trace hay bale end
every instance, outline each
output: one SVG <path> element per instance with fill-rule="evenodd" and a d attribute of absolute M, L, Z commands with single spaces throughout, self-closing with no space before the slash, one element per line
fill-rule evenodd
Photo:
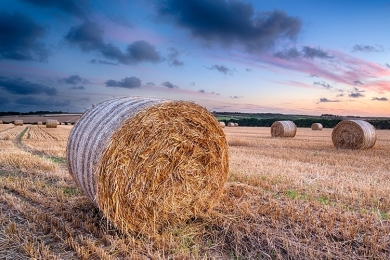
<path fill-rule="evenodd" d="M 343 120 L 336 125 L 332 132 L 332 141 L 335 147 L 339 149 L 354 149 L 354 150 L 371 148 L 375 145 L 377 137 L 375 127 L 369 123 L 363 120 Z"/>
<path fill-rule="evenodd" d="M 297 129 L 297 128 L 294 122 L 292 121 L 275 121 L 271 126 L 271 136 L 274 137 L 295 137 Z"/>

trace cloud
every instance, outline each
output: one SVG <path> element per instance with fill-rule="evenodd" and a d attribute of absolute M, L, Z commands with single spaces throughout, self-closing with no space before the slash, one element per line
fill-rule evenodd
<path fill-rule="evenodd" d="M 178 60 L 180 53 L 176 48 L 172 47 L 170 47 L 169 50 L 170 52 L 168 56 L 168 62 L 169 66 L 177 67 L 185 65 L 184 64 L 183 62 Z"/>
<path fill-rule="evenodd" d="M 9 103 L 9 99 L 5 97 L 0 97 L 0 104 L 8 104 Z"/>
<path fill-rule="evenodd" d="M 88 80 L 84 79 L 83 79 L 78 75 L 72 75 L 66 78 L 60 79 L 57 81 L 60 83 L 70 84 L 72 85 L 81 84 L 88 84 L 89 82 Z"/>
<path fill-rule="evenodd" d="M 246 68 L 246 72 L 252 72 L 252 69 L 250 68 Z"/>
<path fill-rule="evenodd" d="M 310 77 L 318 77 L 318 75 L 314 74 L 310 74 L 309 78 Z"/>
<path fill-rule="evenodd" d="M 150 86 L 154 86 L 156 85 L 152 82 L 148 82 L 147 84 L 146 82 L 146 85 Z"/>
<path fill-rule="evenodd" d="M 201 89 L 197 92 L 205 94 L 220 95 L 218 93 L 212 92 L 208 92 L 203 89 Z"/>
<path fill-rule="evenodd" d="M 59 107 L 64 106 L 68 106 L 72 103 L 71 102 L 70 100 L 58 101 L 51 99 L 49 99 L 43 100 L 32 97 L 23 97 L 25 98 L 20 98 L 14 101 L 14 103 L 23 105 L 40 106 L 38 107 L 47 106 L 54 106 Z"/>
<path fill-rule="evenodd" d="M 44 27 L 40 25 L 30 18 L 19 13 L 10 14 L 6 12 L 0 12 L 0 60 L 3 59 L 19 60 L 21 61 L 30 60 L 43 62 L 47 60 L 49 53 L 48 49 L 46 49 L 45 44 L 37 40 L 44 37 L 46 32 Z"/>
<path fill-rule="evenodd" d="M 232 70 L 227 68 L 226 66 L 222 65 L 214 65 L 211 67 L 206 69 L 212 70 L 216 70 L 226 75 L 227 74 L 233 75 L 232 74 Z"/>
<path fill-rule="evenodd" d="M 354 85 L 363 85 L 363 83 L 361 81 L 357 80 L 355 82 L 354 80 Z"/>
<path fill-rule="evenodd" d="M 332 86 L 327 83 L 326 84 L 323 80 L 322 82 L 315 82 L 312 84 L 317 85 L 318 85 L 323 87 L 327 89 L 329 89 L 334 88 Z"/>
<path fill-rule="evenodd" d="M 330 59 L 334 58 L 327 53 L 329 52 L 324 51 L 319 48 L 313 48 L 309 46 L 303 46 L 301 50 L 302 51 L 298 51 L 296 47 L 277 52 L 273 55 L 276 57 L 287 60 L 301 58 L 307 58 L 312 59 L 316 58 L 323 59 Z"/>
<path fill-rule="evenodd" d="M 102 28 L 97 23 L 88 21 L 84 21 L 84 23 L 79 26 L 72 27 L 64 38 L 72 45 L 78 47 L 85 52 L 96 51 L 103 55 L 107 59 L 115 60 L 120 63 L 127 65 L 132 64 L 137 64 L 143 62 L 149 62 L 156 63 L 162 61 L 163 59 L 157 51 L 154 46 L 147 42 L 142 40 L 140 41 L 136 41 L 128 45 L 124 53 L 117 47 L 110 43 L 105 43 L 103 36 L 104 32 Z"/>
<path fill-rule="evenodd" d="M 111 79 L 107 81 L 106 82 L 106 87 L 119 87 L 131 89 L 135 88 L 139 88 L 141 85 L 141 81 L 139 78 L 133 77 L 126 77 L 120 81 L 116 81 Z"/>
<path fill-rule="evenodd" d="M 124 16 L 120 15 L 108 15 L 108 18 L 114 22 L 115 23 L 122 26 L 129 28 L 134 28 L 134 24 L 130 21 Z"/>
<path fill-rule="evenodd" d="M 83 86 L 77 86 L 79 87 L 74 86 L 69 88 L 69 89 L 76 90 L 85 90 L 85 87 Z"/>
<path fill-rule="evenodd" d="M 379 97 L 374 97 L 373 96 L 372 101 L 389 101 L 389 99 L 385 97 L 377 98 Z"/>
<path fill-rule="evenodd" d="M 273 46 L 282 40 L 292 40 L 296 38 L 301 28 L 301 21 L 296 17 L 288 16 L 285 12 L 278 10 L 271 12 L 255 12 L 251 3 L 247 3 L 239 1 L 234 1 L 216 0 L 212 1 L 206 0 L 170 0 L 166 1 L 155 1 L 158 15 L 166 21 L 171 23 L 177 26 L 188 30 L 194 38 L 198 38 L 209 43 L 219 43 L 223 46 L 228 46 L 234 44 L 243 45 L 248 52 L 261 52 Z"/>
<path fill-rule="evenodd" d="M 358 44 L 354 46 L 353 45 L 352 52 L 365 52 L 367 53 L 372 52 L 383 52 L 384 50 L 383 46 L 379 45 L 375 46 L 366 45 Z"/>
<path fill-rule="evenodd" d="M 229 96 L 230 98 L 235 99 L 243 98 L 243 96 Z"/>
<path fill-rule="evenodd" d="M 386 63 L 386 65 L 389 69 L 390 68 L 390 64 Z"/>
<path fill-rule="evenodd" d="M 23 1 L 43 8 L 47 8 L 56 9 L 66 13 L 77 17 L 84 18 L 86 15 L 85 10 L 89 10 L 88 3 L 88 1 L 84 0 L 61 0 L 57 1 L 49 0 L 21 0 Z"/>
<path fill-rule="evenodd" d="M 176 88 L 177 88 L 179 87 L 175 85 L 168 81 L 166 82 L 161 83 L 161 85 L 171 89 Z"/>
<path fill-rule="evenodd" d="M 202 93 L 206 93 L 206 91 L 202 89 L 200 89 L 199 92 Z"/>
<path fill-rule="evenodd" d="M 24 95 L 35 94 L 46 94 L 50 96 L 54 96 L 57 94 L 57 90 L 55 88 L 46 86 L 41 84 L 30 82 L 27 81 L 22 78 L 12 78 L 4 77 L 0 76 L 0 88 L 2 88 L 8 92 L 14 94 Z"/>
<path fill-rule="evenodd" d="M 93 64 L 97 64 L 112 65 L 116 65 L 120 64 L 117 62 L 117 63 L 101 60 L 100 60 L 93 59 L 89 62 Z"/>
<path fill-rule="evenodd" d="M 322 103 L 331 102 L 341 102 L 338 100 L 330 100 L 326 98 L 320 98 L 320 101 L 318 101 Z"/>
<path fill-rule="evenodd" d="M 349 97 L 353 98 L 357 98 L 364 97 L 364 95 L 359 92 L 351 92 L 349 95 Z"/>
<path fill-rule="evenodd" d="M 191 82 L 190 85 L 191 86 L 195 86 L 195 82 Z"/>

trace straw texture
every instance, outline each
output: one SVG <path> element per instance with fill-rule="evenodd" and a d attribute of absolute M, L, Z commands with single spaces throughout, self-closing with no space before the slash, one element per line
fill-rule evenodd
<path fill-rule="evenodd" d="M 311 125 L 311 129 L 314 130 L 322 130 L 323 129 L 323 125 L 320 123 L 314 123 Z"/>
<path fill-rule="evenodd" d="M 338 123 L 332 132 L 332 139 L 333 143 L 336 148 L 345 149 L 365 149 L 372 148 L 375 144 L 377 137 L 375 127 L 369 123 L 365 121 L 361 120 L 345 120 Z"/>
<path fill-rule="evenodd" d="M 292 121 L 275 121 L 271 126 L 271 136 L 274 137 L 295 137 L 297 129 L 297 128 L 294 122 Z"/>
<path fill-rule="evenodd" d="M 126 97 L 107 101 L 97 105 L 86 112 L 75 125 L 70 134 L 67 146 L 67 161 L 69 170 L 75 181 L 89 198 L 115 226 L 125 232 L 132 231 L 148 234 L 162 231 L 165 226 L 184 221 L 208 210 L 218 201 L 228 176 L 228 148 L 225 136 L 217 120 L 203 107 L 187 102 L 135 97 Z"/>
<path fill-rule="evenodd" d="M 15 126 L 23 126 L 23 120 L 15 120 L 14 123 Z"/>
<path fill-rule="evenodd" d="M 47 119 L 46 122 L 46 128 L 57 128 L 58 122 L 57 120 L 51 119 Z"/>

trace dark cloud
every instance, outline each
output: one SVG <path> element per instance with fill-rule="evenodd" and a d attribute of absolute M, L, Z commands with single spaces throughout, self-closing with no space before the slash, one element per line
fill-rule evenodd
<path fill-rule="evenodd" d="M 191 86 L 195 86 L 195 82 L 191 82 L 190 85 Z"/>
<path fill-rule="evenodd" d="M 163 82 L 161 85 L 166 87 L 169 88 L 174 89 L 172 88 L 177 88 L 179 87 L 175 85 L 168 81 L 167 82 Z"/>
<path fill-rule="evenodd" d="M 8 92 L 14 94 L 24 95 L 35 94 L 46 94 L 50 96 L 54 96 L 57 94 L 57 90 L 55 88 L 46 86 L 41 84 L 29 82 L 25 80 L 22 78 L 15 78 L 1 77 L 0 75 L 0 88 L 2 88 Z"/>
<path fill-rule="evenodd" d="M 332 100 L 325 98 L 320 98 L 320 101 L 318 101 L 322 103 L 323 102 L 341 102 L 338 100 Z"/>
<path fill-rule="evenodd" d="M 116 65 L 120 64 L 117 62 L 117 63 L 101 60 L 100 60 L 93 59 L 89 62 L 93 64 L 97 64 L 112 65 Z"/>
<path fill-rule="evenodd" d="M 76 101 L 88 101 L 91 99 L 89 98 L 81 98 Z"/>
<path fill-rule="evenodd" d="M 159 16 L 177 26 L 189 30 L 192 36 L 203 40 L 207 42 L 216 42 L 226 46 L 236 43 L 242 45 L 250 52 L 260 52 L 265 50 L 272 46 L 278 41 L 282 39 L 292 40 L 297 36 L 301 28 L 301 22 L 298 18 L 289 16 L 283 11 L 277 10 L 270 12 L 255 12 L 251 3 L 247 3 L 235 0 L 215 0 L 211 1 L 207 0 L 170 0 L 160 1 L 156 0 L 156 6 Z"/>
<path fill-rule="evenodd" d="M 202 89 L 200 89 L 199 92 L 202 93 L 206 93 L 206 91 Z"/>
<path fill-rule="evenodd" d="M 375 46 L 366 45 L 358 44 L 354 46 L 353 45 L 352 52 L 365 52 L 367 53 L 372 52 L 383 52 L 384 50 L 383 46 L 379 45 Z"/>
<path fill-rule="evenodd" d="M 74 86 L 69 88 L 69 89 L 76 90 L 85 90 L 85 87 L 83 86 L 77 86 L 79 87 Z"/>
<path fill-rule="evenodd" d="M 146 85 L 150 86 L 154 86 L 156 85 L 152 82 L 148 82 L 147 84 L 146 82 Z"/>
<path fill-rule="evenodd" d="M 89 82 L 88 80 L 84 79 L 83 79 L 78 75 L 72 75 L 66 78 L 60 79 L 57 81 L 60 83 L 70 84 L 72 85 L 81 84 L 88 84 Z"/>
<path fill-rule="evenodd" d="M 327 83 L 323 81 L 321 82 L 315 82 L 312 84 L 317 85 L 324 87 L 324 88 L 329 89 L 334 88 L 332 86 Z"/>
<path fill-rule="evenodd" d="M 365 92 L 365 90 L 361 90 L 355 87 L 354 87 L 352 92 Z"/>
<path fill-rule="evenodd" d="M 390 64 L 386 63 L 386 65 L 389 69 L 390 68 Z"/>
<path fill-rule="evenodd" d="M 207 69 L 212 70 L 216 70 L 224 74 L 228 74 L 232 75 L 232 70 L 227 68 L 226 66 L 222 65 L 214 65 L 211 67 Z"/>
<path fill-rule="evenodd" d="M 364 95 L 359 92 L 351 92 L 349 95 L 349 97 L 353 98 L 357 98 L 364 97 Z"/>
<path fill-rule="evenodd" d="M 169 50 L 170 52 L 168 56 L 168 62 L 169 66 L 177 67 L 185 65 L 184 64 L 183 62 L 178 60 L 180 53 L 176 48 L 172 47 L 170 47 Z"/>
<path fill-rule="evenodd" d="M 344 97 L 346 95 L 342 93 L 343 94 L 339 94 L 335 97 Z"/>
<path fill-rule="evenodd" d="M 246 68 L 246 72 L 252 72 L 252 69 L 250 68 Z"/>
<path fill-rule="evenodd" d="M 134 28 L 134 24 L 130 21 L 124 16 L 120 15 L 108 15 L 109 19 L 113 21 L 115 23 L 122 26 L 129 28 Z"/>
<path fill-rule="evenodd" d="M 314 74 L 310 74 L 309 78 L 310 77 L 320 77 L 318 75 Z"/>
<path fill-rule="evenodd" d="M 6 12 L 0 12 L 0 59 L 24 60 L 31 60 L 43 62 L 47 60 L 49 52 L 46 48 L 44 43 L 39 42 L 39 38 L 45 37 L 45 28 L 26 16 L 18 13 L 10 14 Z"/>
<path fill-rule="evenodd" d="M 229 96 L 230 98 L 235 99 L 244 98 L 241 96 Z"/>
<path fill-rule="evenodd" d="M 14 101 L 14 103 L 23 105 L 40 106 L 40 107 L 44 106 L 48 107 L 49 106 L 54 106 L 59 107 L 64 106 L 68 106 L 72 103 L 71 102 L 70 100 L 58 101 L 51 99 L 49 99 L 43 100 L 32 97 L 23 97 L 25 98 L 20 98 Z"/>
<path fill-rule="evenodd" d="M 377 98 L 379 97 L 373 97 L 372 100 L 375 101 L 389 101 L 389 99 L 385 97 Z"/>
<path fill-rule="evenodd" d="M 363 85 L 363 83 L 361 81 L 357 80 L 355 82 L 354 80 L 354 85 Z"/>
<path fill-rule="evenodd" d="M 274 56 L 279 57 L 277 58 L 285 59 L 287 60 L 301 57 L 301 52 L 300 52 L 295 48 L 289 48 L 291 49 L 286 49 L 282 51 L 280 51 L 274 54 Z"/>
<path fill-rule="evenodd" d="M 286 49 L 282 51 L 277 52 L 273 55 L 276 57 L 287 60 L 291 59 L 302 58 L 307 58 L 312 59 L 316 58 L 325 59 L 332 59 L 333 57 L 329 55 L 326 51 L 324 51 L 319 48 L 313 48 L 309 46 L 303 46 L 300 52 L 295 47 L 294 48 Z"/>
<path fill-rule="evenodd" d="M 304 57 L 307 58 L 314 59 L 312 58 L 329 59 L 334 58 L 331 56 L 326 52 L 318 48 L 314 48 L 307 46 L 303 46 L 302 51 Z"/>
<path fill-rule="evenodd" d="M 102 28 L 96 23 L 88 21 L 86 21 L 79 26 L 72 27 L 64 38 L 72 45 L 79 47 L 83 52 L 95 51 L 99 52 L 107 59 L 115 60 L 120 63 L 128 65 L 129 64 L 136 64 L 142 62 L 151 62 L 156 63 L 162 61 L 163 59 L 153 45 L 145 41 L 136 41 L 128 45 L 124 53 L 117 47 L 110 43 L 105 43 L 103 36 L 104 32 Z"/>
<path fill-rule="evenodd" d="M 83 18 L 86 16 L 86 10 L 89 10 L 88 1 L 86 0 L 33 0 L 21 0 L 23 1 L 40 7 L 45 8 L 56 9 L 71 15 Z"/>
<path fill-rule="evenodd" d="M 116 81 L 111 79 L 107 81 L 106 82 L 106 87 L 119 87 L 131 89 L 135 88 L 139 88 L 141 85 L 141 81 L 139 78 L 133 77 L 126 77 L 120 81 Z"/>

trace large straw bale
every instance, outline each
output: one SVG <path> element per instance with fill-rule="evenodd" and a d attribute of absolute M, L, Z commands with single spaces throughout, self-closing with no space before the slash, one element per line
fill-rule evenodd
<path fill-rule="evenodd" d="M 336 125 L 332 132 L 332 139 L 333 143 L 336 148 L 347 149 L 366 149 L 370 148 L 374 146 L 377 138 L 375 127 L 369 123 L 363 120 L 343 120 Z"/>
<path fill-rule="evenodd" d="M 224 133 L 215 117 L 202 107 L 190 102 L 134 97 L 126 97 L 106 101 L 85 112 L 72 129 L 67 144 L 67 158 L 68 168 L 75 181 L 88 197 L 116 227 L 125 232 L 132 231 L 148 234 L 162 231 L 165 226 L 182 222 L 205 212 L 211 208 L 219 199 L 228 176 L 228 147 Z"/>
<path fill-rule="evenodd" d="M 320 123 L 314 123 L 311 125 L 311 129 L 314 130 L 322 130 L 323 129 L 323 125 Z"/>
<path fill-rule="evenodd" d="M 219 122 L 220 125 L 223 129 L 226 125 L 225 124 L 225 122 Z"/>
<path fill-rule="evenodd" d="M 234 126 L 237 127 L 238 127 L 238 123 L 234 123 Z"/>
<path fill-rule="evenodd" d="M 46 122 L 46 128 L 57 128 L 58 122 L 57 120 L 53 119 L 47 119 Z"/>
<path fill-rule="evenodd" d="M 37 125 L 43 125 L 43 124 L 40 120 L 39 122 L 38 120 Z"/>
<path fill-rule="evenodd" d="M 14 123 L 15 126 L 23 126 L 24 124 L 23 125 L 23 120 L 15 120 Z"/>
<path fill-rule="evenodd" d="M 234 127 L 235 125 L 235 123 L 231 122 L 229 122 L 228 125 L 228 127 Z"/>
<path fill-rule="evenodd" d="M 271 126 L 271 136 L 274 137 L 295 137 L 297 129 L 297 128 L 294 122 L 292 121 L 275 121 Z"/>

